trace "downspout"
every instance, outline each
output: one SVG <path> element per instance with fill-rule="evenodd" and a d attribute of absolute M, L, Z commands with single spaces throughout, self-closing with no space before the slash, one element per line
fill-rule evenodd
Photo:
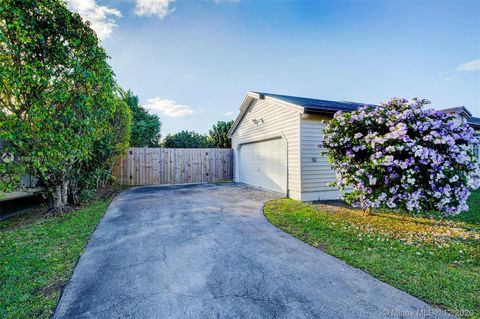
<path fill-rule="evenodd" d="M 289 197 L 289 173 L 288 175 L 289 169 L 289 160 L 288 162 L 289 154 L 289 142 L 284 132 L 282 130 L 282 138 L 285 140 L 286 144 L 286 152 L 285 156 L 286 156 L 285 175 L 285 184 L 286 182 L 285 189 L 285 196 L 288 197 Z"/>

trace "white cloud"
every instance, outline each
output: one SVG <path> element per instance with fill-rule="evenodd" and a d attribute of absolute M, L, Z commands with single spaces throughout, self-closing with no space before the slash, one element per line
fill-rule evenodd
<path fill-rule="evenodd" d="M 459 66 L 456 70 L 459 71 L 469 72 L 476 71 L 480 71 L 480 59 L 477 59 L 470 61 L 463 64 Z"/>
<path fill-rule="evenodd" d="M 141 16 L 157 16 L 163 18 L 173 11 L 175 9 L 170 9 L 170 4 L 174 4 L 175 0 L 136 0 L 136 6 L 135 11 L 136 15 Z"/>
<path fill-rule="evenodd" d="M 223 112 L 223 116 L 229 117 L 233 116 L 236 112 L 232 111 L 228 111 L 224 113 Z"/>
<path fill-rule="evenodd" d="M 156 97 L 157 98 L 148 99 L 146 105 L 142 105 L 147 109 L 158 115 L 162 116 L 173 117 L 182 117 L 194 114 L 195 112 L 190 106 L 186 105 L 178 104 L 173 100 L 163 99 Z"/>
<path fill-rule="evenodd" d="M 92 29 L 96 32 L 99 39 L 103 40 L 109 37 L 116 26 L 115 18 L 122 17 L 121 13 L 118 9 L 100 5 L 94 0 L 67 0 L 67 5 L 70 10 L 79 13 L 81 17 L 85 20 L 90 22 Z"/>

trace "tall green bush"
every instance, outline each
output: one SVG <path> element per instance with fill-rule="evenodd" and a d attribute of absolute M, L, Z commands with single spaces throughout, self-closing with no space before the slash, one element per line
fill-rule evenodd
<path fill-rule="evenodd" d="M 168 134 L 163 141 L 162 146 L 168 148 L 206 148 L 211 146 L 209 139 L 207 135 L 200 134 L 193 131 L 188 131 L 184 130 L 177 133 L 172 134 Z"/>
<path fill-rule="evenodd" d="M 139 103 L 138 97 L 130 90 L 121 92 L 123 101 L 127 103 L 131 110 L 132 114 L 132 120 L 130 144 L 134 147 L 155 147 L 159 146 L 161 123 L 159 118 L 157 115 L 148 113 Z"/>
<path fill-rule="evenodd" d="M 68 202 L 70 185 L 74 177 L 78 175 L 79 168 L 94 157 L 94 145 L 103 139 L 111 126 L 111 120 L 116 111 L 116 85 L 113 73 L 107 62 L 107 54 L 100 46 L 96 34 L 78 14 L 70 12 L 62 0 L 2 0 L 0 7 L 0 89 L 0 137 L 5 146 L 3 151 L 16 156 L 17 160 L 14 164 L 19 171 L 26 171 L 39 178 L 50 196 L 52 207 L 61 210 Z M 15 171 L 10 163 L 2 162 L 1 173 Z M 0 188 L 7 188 L 3 182 Z"/>
<path fill-rule="evenodd" d="M 103 187 L 109 182 L 112 177 L 112 168 L 116 161 L 126 154 L 129 146 L 130 136 L 132 121 L 132 115 L 129 106 L 119 97 L 115 99 L 115 110 L 110 119 L 110 126 L 105 127 L 104 131 L 94 143 L 92 149 L 91 155 L 87 161 L 79 162 L 76 168 L 76 172 L 71 187 L 72 198 L 75 203 L 89 198 L 99 187 Z"/>
<path fill-rule="evenodd" d="M 233 119 L 232 121 L 228 121 L 226 122 L 222 121 L 218 121 L 212 128 L 209 132 L 209 137 L 211 141 L 211 143 L 213 147 L 222 148 L 230 148 L 231 146 L 231 142 L 229 138 L 228 137 L 228 133 L 230 129 L 233 124 Z"/>

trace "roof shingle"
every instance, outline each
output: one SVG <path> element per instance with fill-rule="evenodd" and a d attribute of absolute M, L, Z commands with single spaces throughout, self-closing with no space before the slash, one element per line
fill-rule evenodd
<path fill-rule="evenodd" d="M 338 111 L 344 111 L 346 112 L 353 111 L 363 106 L 377 106 L 372 104 L 343 101 L 337 101 L 325 100 L 301 97 L 292 96 L 260 92 L 252 92 L 254 93 L 279 100 L 299 106 L 304 108 L 305 113 L 315 113 L 332 114 Z M 480 118 L 475 117 L 471 117 L 466 121 L 474 128 L 480 129 Z M 447 112 L 452 111 L 452 112 L 463 109 L 470 114 L 465 107 L 458 107 L 442 110 L 441 111 Z"/>
<path fill-rule="evenodd" d="M 304 108 L 306 113 L 334 113 L 338 111 L 353 111 L 365 105 L 370 106 L 375 106 L 370 104 L 360 103 L 344 101 L 336 101 L 324 100 L 309 98 L 291 96 L 275 94 L 259 92 L 253 92 L 261 95 L 277 99 L 282 101 L 300 106 Z"/>
<path fill-rule="evenodd" d="M 480 118 L 474 117 L 470 117 L 467 121 L 471 126 L 475 128 L 480 129 Z"/>

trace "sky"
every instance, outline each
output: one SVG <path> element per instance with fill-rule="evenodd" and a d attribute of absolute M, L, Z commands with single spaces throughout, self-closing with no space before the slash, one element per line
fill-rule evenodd
<path fill-rule="evenodd" d="M 69 8 L 91 22 L 109 56 L 111 65 L 121 86 L 134 92 L 149 112 L 160 115 L 163 135 L 187 129 L 205 133 L 218 121 L 235 119 L 244 96 L 248 90 L 323 99 L 369 103 L 382 103 L 393 97 L 427 98 L 436 109 L 465 105 L 475 116 L 480 117 L 480 1 L 284 1 L 212 0 L 183 1 L 163 0 L 67 0 Z"/>

